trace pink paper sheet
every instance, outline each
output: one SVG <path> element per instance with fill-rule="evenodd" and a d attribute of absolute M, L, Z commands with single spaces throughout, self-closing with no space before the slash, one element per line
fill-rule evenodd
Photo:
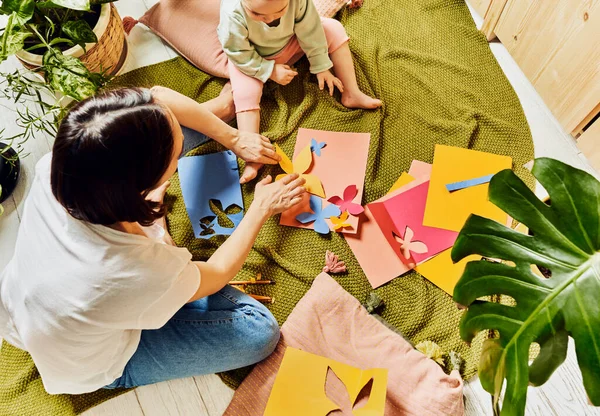
<path fill-rule="evenodd" d="M 364 272 L 372 287 L 376 288 L 409 271 L 411 268 L 400 259 L 393 247 L 396 247 L 396 242 L 392 247 L 380 229 L 370 209 L 370 204 L 365 207 L 358 234 L 348 234 L 344 236 Z M 408 174 L 418 179 L 374 202 L 382 202 L 392 197 L 408 190 L 428 180 L 431 170 L 431 165 L 424 162 L 414 160 Z"/>
<path fill-rule="evenodd" d="M 361 205 L 366 167 L 369 151 L 370 133 L 362 133 L 331 132 L 300 128 L 298 134 L 293 158 L 305 147 L 311 144 L 311 139 L 315 138 L 318 142 L 326 142 L 327 146 L 321 149 L 321 156 L 313 155 L 313 163 L 311 167 L 306 173 L 316 175 L 321 181 L 324 188 L 326 197 L 323 203 L 323 208 L 331 203 L 325 200 L 335 196 L 341 196 L 348 185 L 357 185 L 358 193 L 352 201 Z M 313 228 L 312 223 L 304 225 L 295 220 L 296 216 L 303 212 L 310 212 L 308 202 L 310 198 L 306 197 L 301 203 L 281 215 L 280 224 L 288 226 L 311 229 Z M 340 232 L 351 234 L 357 233 L 359 228 L 359 217 L 350 216 L 347 222 L 353 226 L 345 228 Z"/>
<path fill-rule="evenodd" d="M 407 191 L 381 202 L 370 205 L 371 211 L 390 244 L 395 247 L 402 260 L 406 261 L 400 252 L 400 243 L 397 242 L 392 233 L 394 233 L 401 238 L 405 236 L 406 228 L 410 227 L 414 233 L 413 241 L 419 241 L 424 243 L 428 250 L 424 253 L 412 252 L 411 260 L 407 261 L 412 264 L 412 259 L 418 264 L 432 257 L 453 245 L 458 235 L 457 232 L 431 227 L 423 226 L 423 219 L 429 186 L 429 182 L 425 182 Z"/>

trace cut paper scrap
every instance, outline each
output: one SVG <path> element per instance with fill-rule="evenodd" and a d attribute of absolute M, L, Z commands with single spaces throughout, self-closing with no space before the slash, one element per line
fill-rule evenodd
<path fill-rule="evenodd" d="M 413 188 L 423 183 L 429 179 L 427 175 L 423 178 L 415 180 L 401 187 L 391 194 L 384 197 L 370 204 L 366 205 L 364 213 L 361 217 L 361 225 L 358 234 L 345 234 L 344 236 L 372 287 L 376 288 L 409 271 L 411 267 L 402 261 L 397 251 L 398 245 L 394 240 L 392 244 L 382 232 L 370 208 L 372 204 L 379 203 L 384 201 L 389 198 Z"/>
<path fill-rule="evenodd" d="M 489 183 L 494 175 L 490 174 L 477 178 L 446 184 L 446 188 L 449 192 L 453 192 L 459 190 L 460 190 L 474 186 L 480 185 L 485 183 Z"/>
<path fill-rule="evenodd" d="M 295 146 L 294 158 L 297 158 L 301 151 L 311 144 L 312 139 L 318 142 L 326 142 L 327 146 L 323 150 L 320 157 L 314 157 L 312 165 L 306 173 L 314 175 L 320 179 L 327 198 L 343 195 L 348 185 L 357 185 L 358 192 L 351 202 L 361 206 L 364 184 L 365 174 L 369 150 L 370 134 L 366 133 L 359 133 L 331 132 L 300 128 L 298 133 Z M 298 214 L 309 211 L 309 198 L 305 197 L 302 202 L 282 214 L 280 220 L 281 225 L 305 228 L 312 228 L 312 224 L 303 225 L 295 219 Z M 354 234 L 358 232 L 359 224 L 362 218 L 352 216 L 347 220 L 351 227 L 345 227 L 341 232 L 345 234 Z"/>
<path fill-rule="evenodd" d="M 243 216 L 243 202 L 241 188 L 239 182 L 239 171 L 235 154 L 229 150 L 222 152 L 181 158 L 178 163 L 179 180 L 186 208 L 196 237 L 206 239 L 216 235 L 230 235 L 240 222 Z"/>
<path fill-rule="evenodd" d="M 288 174 L 296 173 L 306 180 L 305 186 L 307 192 L 324 198 L 325 194 L 320 179 L 313 174 L 306 174 L 313 162 L 312 153 L 309 145 L 305 147 L 294 157 L 294 162 L 291 161 L 278 145 L 275 145 L 276 153 L 281 156 L 281 160 L 279 163 L 285 174 L 281 174 L 276 176 L 275 180 L 280 180 Z"/>
<path fill-rule="evenodd" d="M 394 234 L 394 238 L 400 245 L 400 249 L 405 259 L 409 261 L 412 256 L 411 253 L 423 254 L 428 252 L 428 248 L 423 242 L 419 241 L 413 241 L 414 233 L 412 229 L 407 226 L 402 238 Z"/>
<path fill-rule="evenodd" d="M 394 234 L 402 236 L 407 227 L 411 228 L 414 233 L 415 240 L 422 242 L 427 246 L 428 250 L 424 253 L 411 252 L 415 263 L 419 264 L 453 245 L 458 235 L 457 232 L 427 226 L 423 225 L 423 218 L 429 187 L 429 182 L 425 182 L 409 190 L 392 197 L 383 202 L 370 204 L 371 211 L 375 217 L 378 224 L 391 245 L 396 248 L 398 255 L 405 260 L 399 243 L 394 239 Z M 408 265 L 414 263 L 408 259 Z"/>
<path fill-rule="evenodd" d="M 338 206 L 342 212 L 346 211 L 353 216 L 357 216 L 361 214 L 365 209 L 359 204 L 352 202 L 356 197 L 358 193 L 358 189 L 356 185 L 350 185 L 346 187 L 343 193 L 343 197 L 335 196 L 330 197 L 328 201 Z"/>
<path fill-rule="evenodd" d="M 346 272 L 346 266 L 344 261 L 340 261 L 337 255 L 327 249 L 325 256 L 325 265 L 322 270 L 325 273 L 329 273 L 333 274 Z"/>
<path fill-rule="evenodd" d="M 330 217 L 329 220 L 332 222 L 334 231 L 340 231 L 345 227 L 349 227 L 352 225 L 347 222 L 349 216 L 348 211 L 344 211 L 339 217 L 335 216 Z"/>
<path fill-rule="evenodd" d="M 287 347 L 273 386 L 265 411 L 263 416 L 326 416 L 331 412 L 341 408 L 334 402 L 328 398 L 325 386 L 331 384 L 327 377 L 333 372 L 345 387 L 351 404 L 355 404 L 363 388 L 372 381 L 371 391 L 368 400 L 364 406 L 352 410 L 353 416 L 384 416 L 388 370 L 381 368 L 368 369 L 364 370 L 294 348 Z"/>
<path fill-rule="evenodd" d="M 465 258 L 457 263 L 453 263 L 451 259 L 451 248 L 440 253 L 436 256 L 419 265 L 415 269 L 417 272 L 451 296 L 453 296 L 454 288 L 462 275 L 468 262 L 473 261 L 480 260 L 481 256 L 472 255 Z"/>
<path fill-rule="evenodd" d="M 431 227 L 436 227 L 459 232 L 469 215 L 473 213 L 505 224 L 507 220 L 507 214 L 490 202 L 487 197 L 489 184 L 484 184 L 464 189 L 459 192 L 447 192 L 446 184 L 480 177 L 486 175 L 495 174 L 502 170 L 512 168 L 512 158 L 473 150 L 442 145 L 436 145 L 430 185 L 430 189 L 424 216 L 424 225 Z"/>
<path fill-rule="evenodd" d="M 315 153 L 316 156 L 320 157 L 321 155 L 321 149 L 323 149 L 328 144 L 325 142 L 317 142 L 317 140 L 313 138 L 312 137 L 310 147 L 312 152 Z"/>
<path fill-rule="evenodd" d="M 315 231 L 320 234 L 329 234 L 330 230 L 329 225 L 325 220 L 331 217 L 335 217 L 340 216 L 341 213 L 338 207 L 334 205 L 328 205 L 323 208 L 323 200 L 317 196 L 311 195 L 309 205 L 311 212 L 305 212 L 297 215 L 296 220 L 303 224 L 312 223 Z"/>

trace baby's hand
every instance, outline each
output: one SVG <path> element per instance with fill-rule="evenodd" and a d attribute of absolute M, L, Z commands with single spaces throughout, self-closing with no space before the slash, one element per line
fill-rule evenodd
<path fill-rule="evenodd" d="M 298 73 L 292 69 L 289 65 L 281 64 L 275 64 L 273 71 L 270 77 L 270 79 L 281 85 L 285 85 L 289 84 L 292 80 Z"/>
<path fill-rule="evenodd" d="M 326 82 L 329 89 L 330 96 L 332 96 L 334 91 L 334 87 L 336 87 L 343 93 L 344 89 L 343 85 L 340 79 L 336 77 L 328 70 L 326 70 L 317 74 L 317 77 L 320 90 L 323 90 Z"/>
<path fill-rule="evenodd" d="M 363 2 L 363 0 L 351 0 L 350 3 L 349 7 L 352 8 L 358 8 L 362 6 Z"/>

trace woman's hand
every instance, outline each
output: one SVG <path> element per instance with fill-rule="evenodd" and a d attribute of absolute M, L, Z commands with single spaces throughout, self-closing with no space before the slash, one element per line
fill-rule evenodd
<path fill-rule="evenodd" d="M 306 181 L 297 174 L 290 174 L 278 181 L 272 183 L 272 177 L 269 175 L 256 184 L 254 199 L 251 207 L 260 210 L 267 217 L 280 213 L 288 209 L 302 201 L 302 197 L 306 190 L 303 186 Z"/>
<path fill-rule="evenodd" d="M 330 70 L 326 70 L 317 74 L 317 77 L 320 90 L 324 90 L 325 84 L 328 86 L 330 95 L 331 97 L 333 94 L 335 86 L 343 93 L 344 89 L 343 85 L 340 79 L 339 79 L 332 74 Z"/>
<path fill-rule="evenodd" d="M 238 131 L 236 136 L 227 147 L 235 153 L 235 154 L 246 162 L 265 164 L 277 164 L 282 158 L 275 152 L 275 148 L 268 138 L 256 133 Z"/>
<path fill-rule="evenodd" d="M 298 73 L 294 70 L 288 65 L 284 64 L 275 64 L 274 68 L 271 74 L 270 79 L 281 85 L 285 85 L 289 84 Z"/>

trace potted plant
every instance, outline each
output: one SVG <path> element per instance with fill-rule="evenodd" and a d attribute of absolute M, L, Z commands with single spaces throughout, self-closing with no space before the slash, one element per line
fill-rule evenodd
<path fill-rule="evenodd" d="M 4 198 L 8 197 L 15 188 L 19 170 L 19 154 L 23 155 L 23 143 L 40 134 L 55 135 L 66 106 L 74 100 L 79 101 L 91 96 L 108 81 L 110 75 L 118 71 L 123 62 L 126 51 L 122 25 L 113 5 L 104 0 L 1 0 L 0 13 L 8 15 L 6 26 L 0 37 L 0 62 L 15 54 L 25 64 L 23 68 L 10 73 L 0 72 L 0 97 L 11 102 L 17 115 L 16 125 L 21 129 L 18 133 L 8 134 L 4 128 L 0 130 L 0 182 L 4 190 Z"/>
<path fill-rule="evenodd" d="M 111 3 L 116 0 L 2 0 L 0 4 L 0 13 L 8 15 L 8 21 L 0 41 L 0 62 L 12 55 L 16 55 L 23 64 L 31 69 L 43 66 L 48 45 L 60 51 L 67 56 L 79 58 L 91 72 L 103 72 L 114 76 L 123 65 L 127 52 L 127 45 L 121 20 L 115 7 Z"/>
<path fill-rule="evenodd" d="M 542 158 L 535 161 L 532 173 L 549 193 L 551 204 L 540 201 L 526 185 L 509 169 L 494 175 L 489 188 L 489 200 L 530 229 L 529 234 L 523 234 L 488 219 L 473 215 L 465 222 L 452 251 L 453 262 L 472 254 L 501 259 L 502 263 L 483 261 L 469 262 L 454 292 L 454 301 L 469 308 L 461 320 L 460 330 L 463 340 L 470 341 L 480 330 L 493 329 L 498 336 L 485 341 L 478 374 L 483 388 L 492 394 L 495 414 L 508 415 L 524 415 L 528 384 L 538 386 L 545 383 L 566 358 L 569 336 L 574 339 L 578 363 L 589 400 L 594 405 L 600 405 L 600 277 L 600 182 L 587 173 L 552 159 Z M 486 296 L 499 294 L 509 296 L 517 303 L 511 306 L 481 300 Z M 530 347 L 534 342 L 540 346 L 538 355 L 530 362 Z M 539 266 L 547 272 L 542 276 L 533 272 L 531 265 Z M 499 401 L 506 383 L 501 406 Z"/>

